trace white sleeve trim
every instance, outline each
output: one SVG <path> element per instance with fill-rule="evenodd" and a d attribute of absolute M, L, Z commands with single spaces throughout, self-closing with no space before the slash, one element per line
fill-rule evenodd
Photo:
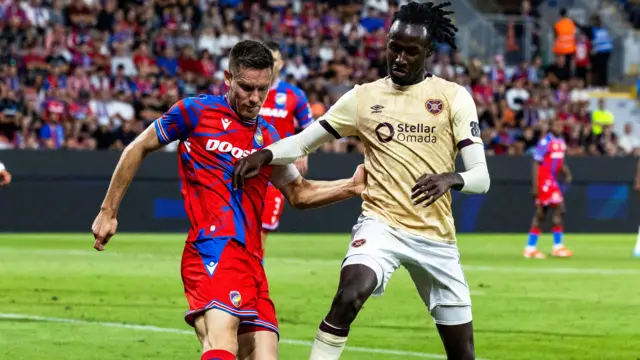
<path fill-rule="evenodd" d="M 271 182 L 276 188 L 280 189 L 294 181 L 301 176 L 297 168 L 293 165 L 290 164 L 285 166 L 274 166 L 272 171 L 271 178 Z"/>
<path fill-rule="evenodd" d="M 6 170 L 6 168 L 2 162 L 0 162 L 0 172 Z"/>
<path fill-rule="evenodd" d="M 323 144 L 334 139 L 334 136 L 325 130 L 319 122 L 315 121 L 302 131 L 296 135 L 285 138 L 272 144 L 266 148 L 272 152 L 273 158 L 270 165 L 285 165 L 290 164 L 299 159 L 304 157 L 318 148 Z"/>
<path fill-rule="evenodd" d="M 490 177 L 488 171 L 484 149 L 483 145 L 474 143 L 461 149 L 460 151 L 466 171 L 459 173 L 464 181 L 464 185 L 460 192 L 471 194 L 484 194 L 489 190 L 490 184 Z"/>

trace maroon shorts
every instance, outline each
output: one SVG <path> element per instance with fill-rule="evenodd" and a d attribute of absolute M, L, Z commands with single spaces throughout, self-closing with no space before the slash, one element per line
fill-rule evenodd
<path fill-rule="evenodd" d="M 182 257 L 181 270 L 185 293 L 190 308 L 185 315 L 185 321 L 193 327 L 195 316 L 210 309 L 218 309 L 240 318 L 241 322 L 239 333 L 267 330 L 278 333 L 278 325 L 275 312 L 275 307 L 270 298 L 267 279 L 261 260 L 248 252 L 243 244 L 227 238 L 221 239 L 212 239 L 186 243 Z"/>

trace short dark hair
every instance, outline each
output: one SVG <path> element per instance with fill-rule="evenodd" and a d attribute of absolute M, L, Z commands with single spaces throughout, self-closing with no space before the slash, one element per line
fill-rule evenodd
<path fill-rule="evenodd" d="M 458 30 L 448 16 L 455 13 L 444 9 L 452 4 L 447 2 L 436 5 L 432 2 L 420 3 L 413 1 L 408 4 L 402 6 L 394 15 L 394 21 L 398 21 L 409 24 L 413 24 L 425 26 L 431 37 L 432 42 L 447 43 L 453 50 L 457 49 L 455 42 L 455 34 Z"/>
<path fill-rule="evenodd" d="M 568 13 L 567 9 L 565 8 L 561 8 L 559 14 L 562 17 L 566 17 Z"/>
<path fill-rule="evenodd" d="M 279 53 L 281 50 L 280 46 L 277 42 L 273 41 L 267 41 L 263 43 L 265 44 L 265 45 L 270 51 L 274 52 L 278 51 Z"/>
<path fill-rule="evenodd" d="M 268 69 L 273 69 L 274 65 L 274 59 L 272 54 L 268 47 L 261 42 L 252 40 L 244 40 L 237 43 L 231 50 L 229 56 L 229 69 L 233 75 L 242 68 L 259 69 L 257 70 Z"/>

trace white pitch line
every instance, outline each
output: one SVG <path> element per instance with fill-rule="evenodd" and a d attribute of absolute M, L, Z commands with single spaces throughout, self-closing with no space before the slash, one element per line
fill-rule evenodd
<path fill-rule="evenodd" d="M 588 268 L 556 267 L 535 267 L 513 266 L 489 266 L 467 265 L 462 265 L 464 271 L 493 272 L 510 272 L 533 273 L 571 274 L 582 275 L 588 274 L 597 275 L 640 275 L 640 269 L 624 269 Z"/>
<path fill-rule="evenodd" d="M 599 275 L 640 275 L 640 269 L 628 268 L 622 268 L 618 269 L 612 268 L 597 268 L 555 267 L 546 267 L 542 266 L 538 267 L 528 266 L 494 266 L 472 265 L 465 265 L 463 262 L 462 267 L 465 272 L 508 272 L 539 273 L 569 274 L 582 275 L 586 274 Z M 277 257 L 265 257 L 267 266 L 270 260 L 280 262 L 278 263 L 301 264 L 307 265 L 316 263 L 321 264 L 340 264 L 340 261 L 336 261 L 327 259 L 306 259 Z"/>
<path fill-rule="evenodd" d="M 627 275 L 640 275 L 640 269 L 628 268 L 590 268 L 586 267 L 582 268 L 570 267 L 548 267 L 542 266 L 538 267 L 528 266 L 500 266 L 466 265 L 463 264 L 463 270 L 471 272 L 511 272 L 532 273 L 549 274 L 602 275 L 606 276 Z M 40 249 L 26 249 L 7 247 L 0 247 L 0 253 L 19 253 L 35 255 L 58 255 L 81 256 L 128 256 L 138 258 L 157 258 L 178 259 L 178 257 L 169 255 L 164 256 L 148 253 L 122 252 L 108 251 L 100 253 L 94 250 L 66 250 L 52 249 L 48 250 Z M 267 267 L 270 261 L 281 263 L 294 264 L 317 264 L 334 265 L 339 266 L 341 260 L 321 259 L 306 259 L 274 256 L 265 258 Z"/>
<path fill-rule="evenodd" d="M 19 320 L 25 320 L 47 322 L 72 324 L 77 325 L 97 325 L 109 327 L 163 333 L 172 333 L 177 334 L 194 335 L 193 331 L 171 328 L 166 328 L 149 325 L 126 324 L 122 323 L 109 322 L 91 321 L 63 318 L 47 317 L 31 315 L 7 313 L 0 313 L 0 319 Z M 445 355 L 414 352 L 388 349 L 384 349 L 348 346 L 344 348 L 347 351 L 377 354 L 392 355 L 406 357 L 436 359 L 447 359 Z M 299 340 L 285 339 L 281 339 L 280 343 L 284 344 L 311 347 L 313 342 Z M 487 360 L 485 359 L 477 359 L 480 360 Z"/>

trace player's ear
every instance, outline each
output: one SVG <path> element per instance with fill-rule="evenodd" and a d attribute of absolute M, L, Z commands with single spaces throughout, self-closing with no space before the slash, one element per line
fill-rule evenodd
<path fill-rule="evenodd" d="M 435 50 L 435 45 L 433 41 L 429 40 L 427 41 L 425 52 L 426 50 L 426 57 L 427 59 L 431 57 L 434 54 Z"/>
<path fill-rule="evenodd" d="M 225 69 L 224 72 L 224 81 L 226 86 L 229 87 L 230 87 L 232 78 L 232 76 L 231 72 L 227 69 Z"/>

